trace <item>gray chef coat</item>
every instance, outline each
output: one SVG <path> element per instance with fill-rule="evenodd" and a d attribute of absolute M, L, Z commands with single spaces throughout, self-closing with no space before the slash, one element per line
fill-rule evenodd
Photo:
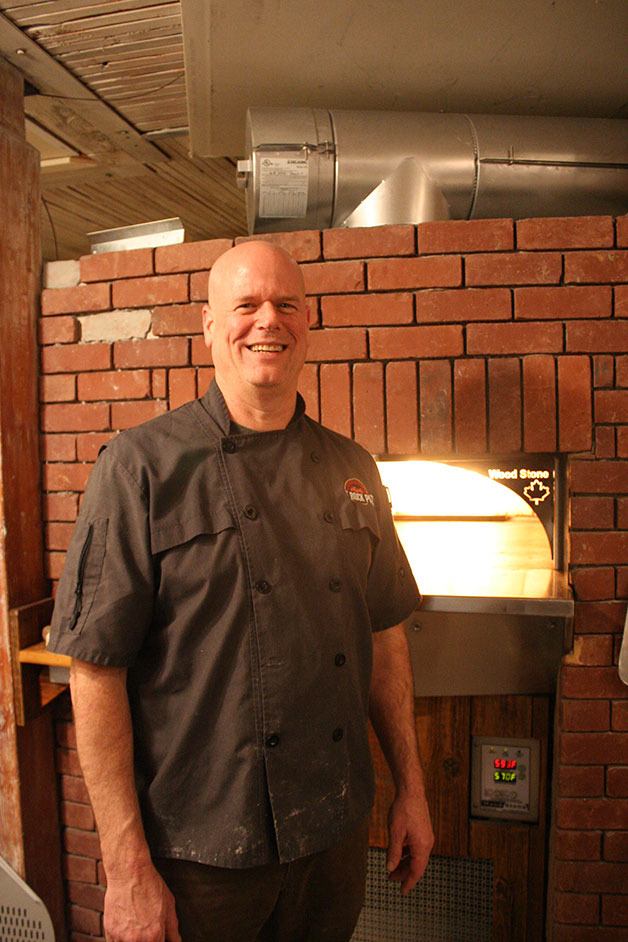
<path fill-rule="evenodd" d="M 323 427 L 306 416 L 301 398 L 288 428 L 267 432 L 243 431 L 231 423 L 221 392 L 214 382 L 204 397 L 117 436 L 100 456 L 93 470 L 58 589 L 49 648 L 95 664 L 128 667 L 128 690 L 133 724 L 137 788 L 147 837 L 153 855 L 186 859 L 224 867 L 241 867 L 294 859 L 332 846 L 370 810 L 374 788 L 367 734 L 367 716 L 371 663 L 371 633 L 399 623 L 415 608 L 419 594 L 392 522 L 388 501 L 372 457 L 356 443 Z"/>

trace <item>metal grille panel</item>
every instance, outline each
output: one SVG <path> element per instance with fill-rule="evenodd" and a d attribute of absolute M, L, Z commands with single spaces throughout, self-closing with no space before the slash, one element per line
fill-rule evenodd
<path fill-rule="evenodd" d="M 432 857 L 423 879 L 408 897 L 401 897 L 399 885 L 388 880 L 385 865 L 385 851 L 371 847 L 369 854 L 365 904 L 351 942 L 490 942 L 492 926 L 492 900 L 493 862 L 458 858 Z"/>
<path fill-rule="evenodd" d="M 14 872 L 0 856 L 0 942 L 54 942 L 55 936 L 51 920 L 43 903 L 24 881 Z"/>

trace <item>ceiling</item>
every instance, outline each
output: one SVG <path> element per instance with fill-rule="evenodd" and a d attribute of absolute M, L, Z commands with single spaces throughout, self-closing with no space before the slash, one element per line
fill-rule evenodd
<path fill-rule="evenodd" d="M 181 0 L 0 0 L 0 54 L 22 71 L 29 84 L 25 103 L 28 139 L 42 155 L 42 231 L 45 258 L 71 258 L 89 251 L 87 231 L 181 215 L 188 239 L 234 236 L 245 232 L 244 200 L 235 183 L 235 158 L 242 153 L 245 110 L 248 104 L 617 117 L 626 117 L 625 50 L 628 46 L 628 0 L 386 0 Z"/>

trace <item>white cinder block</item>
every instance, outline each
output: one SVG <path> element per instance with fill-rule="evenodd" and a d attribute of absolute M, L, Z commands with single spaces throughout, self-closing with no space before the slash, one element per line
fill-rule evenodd
<path fill-rule="evenodd" d="M 77 260 L 60 260 L 46 263 L 44 267 L 44 288 L 61 288 L 74 287 L 78 285 L 80 280 L 80 262 Z"/>
<path fill-rule="evenodd" d="M 93 341 L 111 342 L 119 340 L 143 338 L 147 336 L 151 323 L 151 312 L 146 309 L 134 309 L 130 310 L 117 310 L 81 316 L 78 319 L 81 326 L 81 338 L 82 342 Z"/>

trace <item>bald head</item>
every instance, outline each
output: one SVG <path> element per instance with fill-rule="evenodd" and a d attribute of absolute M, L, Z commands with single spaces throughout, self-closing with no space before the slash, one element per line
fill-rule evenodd
<path fill-rule="evenodd" d="M 274 277 L 285 281 L 286 287 L 298 293 L 305 299 L 305 290 L 302 272 L 299 266 L 292 256 L 281 247 L 262 240 L 241 243 L 228 250 L 219 257 L 210 270 L 208 286 L 208 302 L 211 309 L 217 296 L 244 278 L 250 270 L 272 272 Z"/>

